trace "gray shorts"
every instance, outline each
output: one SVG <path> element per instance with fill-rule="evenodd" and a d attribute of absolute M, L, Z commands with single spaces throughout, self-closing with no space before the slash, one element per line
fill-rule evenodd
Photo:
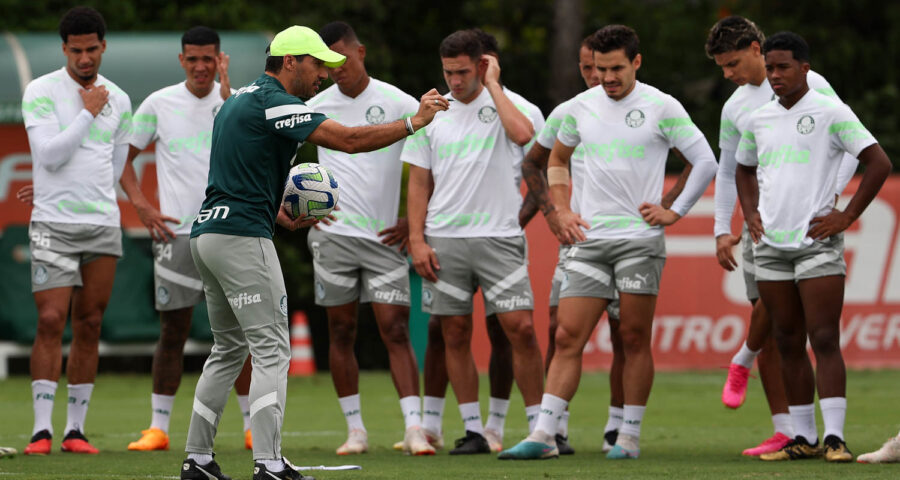
<path fill-rule="evenodd" d="M 246 237 L 212 233 L 205 233 L 190 240 L 191 253 L 204 286 L 211 328 L 214 334 L 226 332 L 239 328 L 245 330 L 283 322 L 287 326 L 287 297 L 281 268 L 274 245 L 270 239 L 258 237 Z"/>
<path fill-rule="evenodd" d="M 791 280 L 796 281 L 827 276 L 846 276 L 846 264 L 844 260 L 844 249 L 843 234 L 837 234 L 823 241 L 816 241 L 810 246 L 797 250 L 782 250 L 761 242 L 755 245 L 753 250 L 756 268 L 755 272 L 757 281 L 784 281 Z"/>
<path fill-rule="evenodd" d="M 308 234 L 308 245 L 313 256 L 315 283 L 315 303 L 326 307 L 343 305 L 356 301 L 409 306 L 410 302 L 409 265 L 406 259 L 397 249 L 368 239 L 328 233 L 313 229 Z"/>
<path fill-rule="evenodd" d="M 170 311 L 194 306 L 203 299 L 203 284 L 191 254 L 189 235 L 179 235 L 167 242 L 153 241 L 154 267 L 155 307 L 157 311 Z"/>
<path fill-rule="evenodd" d="M 104 256 L 122 257 L 122 230 L 118 227 L 84 224 L 72 224 L 52 222 L 35 222 L 29 224 L 32 292 L 70 286 L 83 287 L 80 266 Z"/>
<path fill-rule="evenodd" d="M 640 239 L 590 239 L 572 246 L 568 251 L 564 268 L 564 276 L 560 289 L 560 298 L 577 297 L 588 297 L 612 299 L 617 298 L 616 292 L 652 295 L 658 294 L 662 270 L 665 263 L 665 243 L 663 234 L 652 238 Z"/>
<path fill-rule="evenodd" d="M 565 277 L 564 267 L 567 254 L 571 246 L 569 245 L 560 245 L 558 262 L 555 268 L 552 279 L 549 303 L 549 307 L 558 307 L 559 303 L 559 295 L 562 282 Z M 616 298 L 608 304 L 606 310 L 609 317 L 615 319 L 619 319 L 619 303 L 618 294 L 616 291 Z"/>
<path fill-rule="evenodd" d="M 756 282 L 756 269 L 753 252 L 754 244 L 750 236 L 748 228 L 746 224 L 744 225 L 741 237 L 741 242 L 743 266 L 743 274 L 747 298 L 752 302 L 759 298 L 759 291 Z"/>
<path fill-rule="evenodd" d="M 433 283 L 423 279 L 422 294 L 422 308 L 424 312 L 437 315 L 464 315 L 472 313 L 473 307 L 472 296 L 479 286 L 482 290 L 487 315 L 520 310 L 533 310 L 533 296 L 528 273 L 527 244 L 524 236 L 512 237 L 488 237 L 464 238 L 426 237 L 427 242 L 434 250 L 441 268 L 437 273 L 438 281 Z"/>

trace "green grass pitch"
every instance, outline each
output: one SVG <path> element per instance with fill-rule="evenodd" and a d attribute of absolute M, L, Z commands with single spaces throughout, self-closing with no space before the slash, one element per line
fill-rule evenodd
<path fill-rule="evenodd" d="M 333 450 L 345 440 L 345 427 L 328 374 L 290 379 L 282 451 L 295 465 L 362 465 L 362 471 L 312 473 L 319 479 L 395 479 L 399 478 L 456 479 L 482 478 L 486 479 L 655 478 L 673 479 L 838 478 L 900 478 L 900 465 L 827 464 L 821 460 L 769 463 L 741 456 L 740 451 L 771 435 L 771 424 L 759 381 L 752 380 L 746 404 L 735 412 L 722 407 L 719 397 L 725 371 L 691 373 L 658 373 L 643 426 L 641 458 L 635 461 L 610 461 L 600 452 L 608 402 L 608 387 L 606 374 L 586 374 L 571 407 L 570 440 L 578 453 L 556 460 L 511 462 L 496 460 L 494 456 L 450 457 L 444 450 L 434 457 L 407 457 L 390 449 L 393 442 L 402 439 L 403 428 L 399 405 L 387 372 L 364 372 L 361 376 L 362 411 L 369 434 L 370 452 L 361 456 L 338 457 Z M 185 376 L 173 411 L 170 452 L 128 452 L 125 447 L 149 423 L 150 376 L 104 375 L 98 378 L 87 422 L 87 436 L 102 452 L 97 456 L 78 456 L 58 452 L 65 419 L 65 402 L 57 400 L 54 413 L 54 451 L 50 456 L 0 459 L 0 479 L 155 479 L 178 478 L 196 375 Z M 852 371 L 848 373 L 849 405 L 845 432 L 849 446 L 856 455 L 879 447 L 888 436 L 897 434 L 900 413 L 900 371 Z M 22 376 L 0 381 L 0 445 L 24 449 L 31 430 L 30 380 Z M 219 428 L 215 457 L 226 473 L 239 480 L 252 478 L 252 454 L 243 449 L 240 414 L 232 394 Z M 521 399 L 514 390 L 506 428 L 505 443 L 510 446 L 525 436 L 527 428 Z M 459 413 L 451 392 L 445 410 L 445 439 L 448 444 L 463 434 Z M 487 380 L 481 377 L 482 413 L 487 407 Z M 65 395 L 64 378 L 56 394 Z"/>

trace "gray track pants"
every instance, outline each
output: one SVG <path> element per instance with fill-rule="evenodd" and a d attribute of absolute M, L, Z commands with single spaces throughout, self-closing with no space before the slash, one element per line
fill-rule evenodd
<path fill-rule="evenodd" d="M 191 253 L 203 281 L 214 344 L 196 388 L 186 447 L 187 453 L 212 453 L 217 426 L 231 389 L 240 372 L 248 353 L 252 354 L 252 377 L 249 396 L 254 459 L 281 459 L 281 429 L 283 421 L 290 354 L 287 314 L 287 301 L 282 272 L 273 243 L 270 239 L 216 234 L 203 234 L 191 240 Z"/>

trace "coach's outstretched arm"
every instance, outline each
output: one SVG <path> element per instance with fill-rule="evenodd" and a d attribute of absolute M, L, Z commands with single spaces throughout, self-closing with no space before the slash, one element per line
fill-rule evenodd
<path fill-rule="evenodd" d="M 409 118 L 409 122 L 405 119 L 385 124 L 355 127 L 348 127 L 330 119 L 324 121 L 307 137 L 308 141 L 319 146 L 349 153 L 373 151 L 395 143 L 430 123 L 438 111 L 448 110 L 449 102 L 436 89 L 432 89 L 422 96 L 418 111 L 414 116 Z"/>

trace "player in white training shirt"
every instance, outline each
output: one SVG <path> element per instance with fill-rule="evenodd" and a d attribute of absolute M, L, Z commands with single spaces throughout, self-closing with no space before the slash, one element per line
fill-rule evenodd
<path fill-rule="evenodd" d="M 738 267 L 731 250 L 742 240 L 742 235 L 731 235 L 731 220 L 737 197 L 734 176 L 736 165 L 735 155 L 740 137 L 737 127 L 755 110 L 775 97 L 766 77 L 765 62 L 761 52 L 764 35 L 754 23 L 744 17 L 734 16 L 722 19 L 711 28 L 706 45 L 706 53 L 723 69 L 724 77 L 739 85 L 722 108 L 719 146 L 721 151 L 715 189 L 715 230 L 717 257 L 721 266 L 730 271 Z M 732 359 L 722 396 L 723 403 L 730 408 L 737 408 L 742 405 L 746 395 L 748 378 L 754 359 L 758 359 L 760 376 L 772 416 L 774 434 L 755 447 L 744 450 L 742 454 L 754 456 L 779 450 L 794 437 L 781 373 L 780 357 L 773 337 L 771 320 L 759 297 L 754 271 L 751 242 L 747 236 L 742 244 L 744 279 L 748 298 L 753 307 L 746 341 Z M 858 163 L 854 157 L 845 154 L 838 180 L 836 194 L 840 193 L 852 177 Z M 836 97 L 833 90 L 824 78 L 810 70 L 808 77 L 810 87 L 826 95 Z"/>
<path fill-rule="evenodd" d="M 578 387 L 583 348 L 604 309 L 618 294 L 621 304 L 620 330 L 625 350 L 623 424 L 607 459 L 638 458 L 640 426 L 652 383 L 653 368 L 650 344 L 653 315 L 665 254 L 663 227 L 679 220 L 699 198 L 715 173 L 715 160 L 707 142 L 678 101 L 652 87 L 636 81 L 636 70 L 641 66 L 638 35 L 629 27 L 611 24 L 595 33 L 589 43 L 601 75 L 603 90 L 595 88 L 576 96 L 570 105 L 549 159 L 548 179 L 563 243 L 578 242 L 568 251 L 560 297 L 555 355 L 550 365 L 538 423 L 531 435 L 514 447 L 500 454 L 503 459 L 551 458 L 559 454 L 554 439 L 559 420 Z M 677 149 L 693 166 L 683 191 L 668 210 L 661 206 L 665 162 L 670 149 Z M 584 180 L 577 215 L 569 209 L 569 183 L 568 162 L 580 142 L 585 150 Z"/>
<path fill-rule="evenodd" d="M 489 309 L 486 312 L 486 326 L 491 348 L 489 364 L 490 397 L 488 415 L 484 430 L 484 434 L 492 452 L 499 452 L 502 448 L 505 420 L 508 410 L 513 379 L 513 367 L 511 346 L 494 312 Z M 435 445 L 443 445 L 442 428 L 442 419 L 445 394 L 449 379 L 446 374 L 445 353 L 440 324 L 435 316 L 429 322 L 429 338 L 425 364 L 425 395 L 426 413 L 424 424 L 427 437 Z M 520 95 L 503 86 L 503 92 L 512 101 L 516 108 L 528 117 L 534 126 L 535 132 L 539 132 L 544 126 L 544 118 L 539 108 Z M 471 30 L 478 36 L 485 54 L 496 57 L 499 63 L 499 47 L 496 39 L 493 35 L 476 28 Z M 533 144 L 533 140 L 524 146 L 522 154 L 514 159 L 514 187 L 519 190 L 521 182 L 521 163 L 525 152 Z M 519 213 L 519 224 L 523 227 L 533 216 L 536 211 L 533 204 L 524 200 Z"/>
<path fill-rule="evenodd" d="M 405 434 L 401 448 L 411 455 L 432 455 L 436 452 L 428 442 L 421 427 L 421 401 L 419 395 L 418 367 L 409 337 L 409 267 L 405 256 L 389 245 L 398 243 L 404 249 L 407 236 L 406 219 L 398 219 L 402 166 L 400 156 L 404 143 L 400 141 L 388 147 L 368 153 L 349 154 L 318 146 L 318 162 L 330 168 L 339 179 L 342 192 L 341 209 L 335 212 L 336 221 L 309 232 L 308 242 L 313 255 L 316 303 L 326 308 L 329 326 L 329 366 L 341 409 L 348 426 L 348 439 L 336 450 L 339 455 L 363 453 L 368 450 L 368 437 L 362 418 L 358 380 L 358 365 L 354 350 L 357 328 L 357 310 L 359 302 L 371 302 L 381 337 L 388 352 L 394 385 L 397 391 L 405 424 Z M 348 126 L 357 126 L 388 123 L 413 115 L 419 106 L 417 100 L 393 86 L 369 76 L 364 63 L 366 51 L 351 26 L 343 22 L 332 22 L 318 32 L 330 49 L 345 56 L 346 60 L 340 67 L 328 69 L 334 84 L 307 103 L 317 111 Z"/>
<path fill-rule="evenodd" d="M 783 31 L 765 40 L 763 47 L 767 77 L 778 99 L 759 108 L 738 128 L 742 134 L 736 158 L 739 165 L 735 176 L 738 193 L 752 242 L 758 289 L 775 325 L 775 335 L 782 358 L 782 371 L 795 438 L 779 451 L 759 456 L 764 460 L 786 460 L 824 456 L 829 462 L 848 462 L 853 458 L 844 441 L 843 430 L 846 407 L 846 372 L 840 349 L 840 323 L 846 267 L 843 257 L 843 232 L 858 218 L 877 193 L 889 173 L 891 164 L 879 145 L 847 106 L 808 87 L 809 47 L 799 35 Z M 834 197 L 840 163 L 845 152 L 857 157 L 866 168 L 859 189 L 844 211 L 834 209 Z M 825 427 L 824 452 L 818 441 L 814 405 L 817 387 Z M 806 351 L 807 337 L 817 361 L 815 377 Z"/>
<path fill-rule="evenodd" d="M 62 362 L 62 337 L 67 317 L 71 316 L 73 338 L 67 363 L 68 403 L 62 451 L 94 454 L 99 452 L 84 437 L 84 424 L 96 374 L 101 321 L 111 293 L 117 258 L 122 255 L 121 234 L 114 182 L 128 152 L 124 139 L 125 125 L 131 115 L 130 99 L 122 90 L 98 73 L 105 48 L 105 23 L 98 11 L 88 7 L 74 7 L 63 16 L 59 28 L 66 65 L 29 83 L 24 92 L 22 108 L 33 160 L 34 196 L 29 232 L 31 239 L 32 289 L 38 313 L 37 330 L 31 356 L 32 394 L 35 416 L 32 438 L 24 453 L 41 455 L 50 454 L 53 430 L 51 419 L 54 398 Z"/>
<path fill-rule="evenodd" d="M 542 388 L 541 359 L 534 334 L 531 316 L 533 301 L 527 270 L 526 243 L 517 219 L 522 196 L 514 182 L 516 157 L 522 157 L 521 147 L 531 141 L 534 133 L 532 122 L 518 109 L 504 92 L 499 80 L 500 69 L 496 58 L 485 54 L 476 32 L 465 30 L 455 32 L 443 40 L 439 49 L 445 78 L 453 100 L 448 111 L 436 117 L 432 125 L 407 141 L 402 158 L 411 165 L 409 186 L 410 248 L 416 270 L 423 278 L 423 308 L 440 320 L 446 352 L 447 371 L 458 402 L 467 433 L 450 454 L 490 453 L 490 446 L 485 438 L 478 402 L 477 377 L 470 347 L 472 324 L 472 296 L 477 287 L 481 286 L 488 310 L 495 312 L 512 346 L 515 378 L 525 400 L 526 416 L 536 413 Z"/>
<path fill-rule="evenodd" d="M 148 96 L 136 111 L 129 132 L 129 154 L 121 184 L 153 239 L 154 260 L 155 306 L 160 313 L 161 335 L 152 361 L 151 427 L 142 431 L 141 439 L 129 443 L 128 449 L 139 451 L 165 450 L 169 448 L 169 425 L 175 397 L 182 375 L 184 346 L 189 334 L 194 306 L 203 299 L 203 285 L 190 254 L 189 239 L 191 225 L 203 201 L 208 178 L 211 135 L 214 117 L 226 98 L 231 95 L 227 74 L 228 56 L 221 52 L 219 35 L 211 28 L 199 26 L 188 30 L 182 37 L 179 61 L 186 74 L 185 81 L 161 89 Z M 140 190 L 132 162 L 150 143 L 155 143 L 156 166 L 160 211 L 151 205 Z M 249 397 L 250 363 L 249 357 L 235 387 L 244 421 L 245 448 L 253 448 L 249 426 Z M 222 83 L 214 81 L 217 72 Z"/>

